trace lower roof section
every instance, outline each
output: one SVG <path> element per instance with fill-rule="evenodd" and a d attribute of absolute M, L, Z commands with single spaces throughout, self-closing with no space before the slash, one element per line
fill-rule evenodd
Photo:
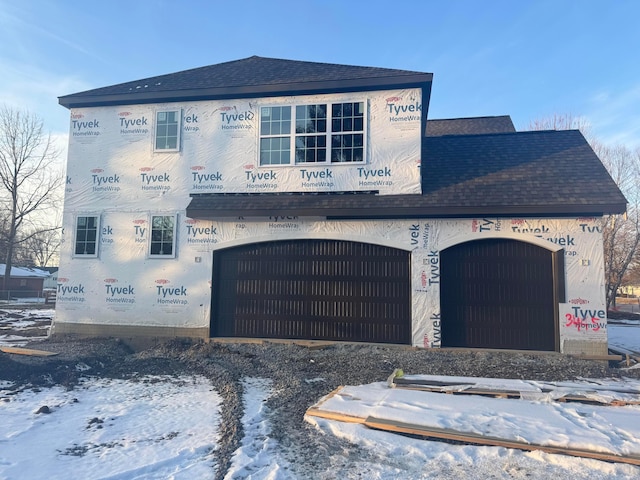
<path fill-rule="evenodd" d="M 189 217 L 205 219 L 281 216 L 376 219 L 385 218 L 427 218 L 495 216 L 506 217 L 543 217 L 596 216 L 625 213 L 626 199 L 594 152 L 579 131 L 535 131 L 472 135 L 450 135 L 438 137 L 425 137 L 422 149 L 422 194 L 396 195 L 379 195 L 375 192 L 360 193 L 352 192 L 245 194 L 194 194 L 186 212 Z"/>
<path fill-rule="evenodd" d="M 600 204 L 592 203 L 565 205 L 550 203 L 546 204 L 506 203 L 492 204 L 480 201 L 475 205 L 439 205 L 430 203 L 427 195 L 388 195 L 382 196 L 373 194 L 195 194 L 187 208 L 187 216 L 191 218 L 215 220 L 228 218 L 247 217 L 291 216 L 304 217 L 323 217 L 335 219 L 351 219 L 456 218 L 489 216 L 494 217 L 561 217 L 600 216 L 604 214 L 616 214 L 625 212 L 625 204 Z"/>

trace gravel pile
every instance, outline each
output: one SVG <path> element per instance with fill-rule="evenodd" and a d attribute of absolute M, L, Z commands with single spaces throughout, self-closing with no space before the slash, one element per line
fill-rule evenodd
<path fill-rule="evenodd" d="M 241 421 L 242 413 L 243 377 L 268 378 L 273 382 L 273 394 L 267 402 L 272 428 L 272 437 L 280 443 L 283 455 L 300 478 L 308 478 L 313 471 L 316 478 L 338 478 L 352 460 L 367 458 L 368 453 L 337 438 L 321 434 L 303 420 L 305 411 L 323 396 L 342 385 L 353 385 L 383 381 L 397 368 L 402 368 L 406 374 L 420 374 L 473 376 L 551 381 L 628 376 L 640 377 L 640 370 L 620 370 L 604 362 L 588 361 L 551 353 L 479 352 L 415 349 L 391 346 L 342 344 L 308 347 L 282 343 L 242 344 L 198 343 L 170 341 L 136 353 L 120 341 L 110 339 L 62 340 L 56 338 L 35 344 L 31 347 L 60 353 L 53 357 L 35 357 L 0 354 L 0 380 L 16 381 L 16 388 L 57 384 L 72 388 L 82 376 L 99 376 L 111 378 L 133 378 L 148 374 L 200 374 L 206 376 L 224 400 L 221 413 L 221 442 L 216 452 L 219 468 L 216 478 L 223 478 L 234 452 L 240 445 L 243 434 Z"/>

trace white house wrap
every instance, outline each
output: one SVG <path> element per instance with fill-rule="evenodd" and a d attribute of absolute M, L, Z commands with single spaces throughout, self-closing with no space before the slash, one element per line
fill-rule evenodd
<path fill-rule="evenodd" d="M 253 58 L 62 97 L 59 102 L 71 109 L 69 153 L 55 332 L 93 335 L 210 337 L 251 335 L 405 343 L 424 348 L 447 346 L 492 347 L 494 340 L 474 332 L 479 319 L 499 315 L 498 348 L 550 349 L 566 353 L 605 353 L 607 343 L 601 215 L 623 211 L 624 199 L 581 137 L 556 131 L 534 136 L 514 132 L 509 117 L 501 117 L 434 123 L 426 122 L 431 75 L 411 72 Z M 506 251 L 524 244 L 538 246 L 549 288 L 542 295 L 550 307 L 541 322 L 548 331 L 544 344 L 537 344 L 534 310 L 509 297 L 500 311 L 500 284 L 491 295 L 492 308 L 451 300 L 442 289 L 459 290 L 454 276 L 442 277 L 443 261 L 462 271 L 475 266 L 442 255 L 455 246 L 497 244 Z M 382 268 L 366 289 L 367 267 L 354 267 L 339 251 L 344 242 L 383 246 L 361 262 Z M 288 242 L 282 258 L 287 274 L 278 273 L 275 261 L 259 260 L 261 250 L 246 254 L 258 258 L 252 263 L 234 255 L 243 247 L 279 244 L 272 242 Z M 552 170 L 581 162 L 594 172 L 563 197 Z M 294 253 L 298 247 L 317 240 L 327 241 L 335 260 Z M 249 75 L 246 87 L 225 83 L 227 69 Z M 319 293 L 321 272 L 336 271 L 336 285 Z M 520 322 L 518 310 L 533 318 L 515 341 L 511 329 Z M 216 73 L 207 88 L 185 85 L 207 72 Z M 606 185 L 586 200 L 578 192 L 592 181 Z M 387 252 L 406 252 L 395 268 L 385 264 Z M 439 134 L 431 142 L 428 129 L 453 128 L 456 137 Z M 267 286 L 261 300 L 252 300 L 250 291 L 259 282 Z M 397 272 L 397 286 L 383 286 L 386 270 Z M 378 292 L 354 301 L 355 292 L 373 288 Z M 498 257 L 476 258 L 477 265 L 499 263 Z M 533 152 L 530 160 L 513 150 L 515 145 Z M 241 330 L 238 318 L 245 315 L 249 330 Z M 483 143 L 487 147 L 462 147 L 467 141 Z M 447 327 L 469 332 L 460 338 Z M 241 277 L 253 267 L 261 275 Z M 517 268 L 519 261 L 510 260 L 506 268 Z M 385 304 L 386 296 L 393 296 L 393 308 Z M 295 273 L 297 262 L 306 274 Z M 288 77 L 278 72 L 286 64 Z M 222 293 L 231 283 L 232 295 Z M 343 74 L 344 85 L 333 80 Z M 278 315 L 292 320 L 278 323 Z M 316 320 L 323 325 L 307 329 Z"/>

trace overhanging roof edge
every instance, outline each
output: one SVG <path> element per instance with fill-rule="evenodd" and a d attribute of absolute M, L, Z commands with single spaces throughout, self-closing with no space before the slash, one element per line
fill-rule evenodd
<path fill-rule="evenodd" d="M 399 76 L 379 77 L 373 78 L 308 82 L 282 83 L 270 85 L 239 86 L 158 91 L 93 95 L 74 94 L 58 97 L 59 104 L 67 108 L 78 108 L 82 107 L 164 102 L 191 101 L 210 99 L 251 98 L 293 94 L 309 94 L 321 92 L 326 93 L 355 91 L 378 90 L 386 88 L 409 87 L 417 88 L 427 86 L 432 82 L 433 73 Z"/>
<path fill-rule="evenodd" d="M 600 205 L 585 205 L 531 206 L 437 207 L 386 207 L 378 205 L 374 207 L 355 207 L 349 208 L 301 206 L 286 206 L 275 208 L 228 208 L 219 211 L 210 209 L 187 207 L 187 216 L 191 218 L 219 219 L 245 216 L 266 217 L 282 213 L 298 216 L 314 216 L 338 218 L 342 217 L 367 219 L 374 218 L 441 218 L 494 216 L 499 217 L 517 217 L 521 216 L 534 217 L 557 216 L 601 216 L 609 214 L 623 214 L 626 210 L 626 205 L 620 204 L 602 204 Z"/>

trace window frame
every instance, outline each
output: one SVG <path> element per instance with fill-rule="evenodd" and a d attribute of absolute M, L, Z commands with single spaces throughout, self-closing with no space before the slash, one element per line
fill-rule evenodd
<path fill-rule="evenodd" d="M 332 165 L 361 165 L 367 163 L 368 125 L 368 102 L 365 98 L 360 100 L 293 103 L 288 105 L 282 104 L 262 105 L 259 110 L 258 153 L 258 166 L 262 168 L 327 166 Z M 362 160 L 333 161 L 333 137 L 343 137 L 349 135 L 358 135 L 362 134 Z M 290 130 L 288 134 L 263 134 L 263 108 L 273 108 L 275 107 L 282 108 L 286 107 L 290 108 Z M 333 107 L 337 105 L 344 105 L 347 104 L 362 104 L 362 130 L 346 130 L 342 129 L 334 131 L 334 120 L 340 119 L 344 120 L 344 116 L 333 118 Z M 298 107 L 305 107 L 305 112 L 309 113 L 306 107 L 318 107 L 325 106 L 325 131 L 321 132 L 297 132 L 298 112 Z M 289 138 L 289 158 L 288 163 L 263 163 L 262 152 L 262 141 L 271 138 Z M 315 137 L 317 142 L 318 137 L 324 137 L 324 146 L 317 145 L 310 147 L 305 143 L 303 151 L 315 150 L 315 161 L 297 161 L 298 139 Z M 318 152 L 324 149 L 324 161 L 318 161 Z M 361 146 L 351 146 L 351 152 Z M 349 118 L 356 118 L 354 115 Z M 305 114 L 305 119 L 309 120 Z"/>
<path fill-rule="evenodd" d="M 147 250 L 147 258 L 152 259 L 163 259 L 176 258 L 178 223 L 178 213 L 149 213 L 149 230 Z M 172 232 L 171 253 L 167 254 L 153 253 L 153 245 L 159 242 L 154 240 L 154 217 L 169 217 L 173 219 Z M 161 245 L 168 242 L 160 241 Z M 165 231 L 163 228 L 161 232 Z"/>
<path fill-rule="evenodd" d="M 87 213 L 81 213 L 74 216 L 73 244 L 73 252 L 72 257 L 77 258 L 98 258 L 100 249 L 101 231 L 101 217 L 99 214 Z M 77 253 L 78 237 L 79 227 L 78 223 L 81 218 L 94 218 L 96 222 L 96 235 L 94 243 L 95 243 L 95 251 L 92 253 Z M 87 241 L 85 237 L 84 243 L 86 252 Z M 88 232 L 88 229 L 84 230 Z"/>
<path fill-rule="evenodd" d="M 154 152 L 159 153 L 164 153 L 179 152 L 181 149 L 181 135 L 183 126 L 182 109 L 179 108 L 175 109 L 160 109 L 155 111 L 154 116 L 154 124 L 153 147 Z M 175 113 L 177 118 L 176 147 L 174 148 L 158 148 L 158 131 L 160 126 L 159 121 L 159 115 L 165 113 L 163 114 L 171 113 Z M 169 134 L 162 136 L 166 139 L 169 138 Z"/>

